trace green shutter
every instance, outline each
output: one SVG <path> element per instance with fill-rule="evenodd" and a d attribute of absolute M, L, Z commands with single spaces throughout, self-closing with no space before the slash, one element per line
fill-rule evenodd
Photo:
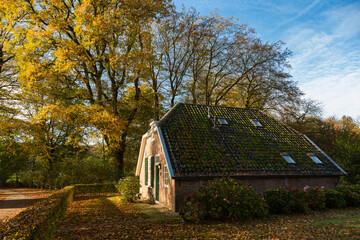
<path fill-rule="evenodd" d="M 149 185 L 148 184 L 148 158 L 145 158 L 145 186 Z"/>
<path fill-rule="evenodd" d="M 154 170 L 155 166 L 154 161 L 154 157 L 152 157 L 151 160 L 150 164 L 151 168 L 151 176 L 150 174 L 151 182 L 151 187 L 154 187 Z"/>

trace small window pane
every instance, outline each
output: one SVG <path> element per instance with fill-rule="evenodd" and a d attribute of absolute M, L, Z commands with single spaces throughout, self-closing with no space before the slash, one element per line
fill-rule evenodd
<path fill-rule="evenodd" d="M 159 156 L 155 156 L 155 165 L 159 164 L 160 160 L 159 162 Z"/>
<path fill-rule="evenodd" d="M 282 156 L 288 163 L 293 164 L 296 162 L 287 154 L 281 154 Z"/>
<path fill-rule="evenodd" d="M 225 118 L 218 118 L 219 123 L 222 125 L 228 125 L 228 124 Z"/>
<path fill-rule="evenodd" d="M 253 120 L 251 120 L 253 124 L 257 127 L 262 127 L 261 123 L 257 120 L 251 119 Z"/>
<path fill-rule="evenodd" d="M 317 156 L 313 154 L 309 154 L 309 156 L 314 162 L 318 164 L 322 164 L 322 162 Z"/>
<path fill-rule="evenodd" d="M 167 187 L 169 182 L 169 174 L 168 167 L 166 166 L 164 166 L 164 183 L 165 187 Z"/>

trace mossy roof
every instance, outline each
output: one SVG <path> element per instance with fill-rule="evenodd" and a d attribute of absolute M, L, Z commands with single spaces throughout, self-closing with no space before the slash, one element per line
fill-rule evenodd
<path fill-rule="evenodd" d="M 171 165 L 175 177 L 197 177 L 234 176 L 278 176 L 297 175 L 316 176 L 343 175 L 342 170 L 305 136 L 256 109 L 226 107 L 220 106 L 210 106 L 190 104 L 177 104 L 159 121 L 158 125 L 161 129 Z M 288 153 L 296 164 L 288 164 L 280 153 Z M 218 121 L 214 129 L 214 117 L 226 119 L 228 125 L 220 125 Z M 307 154 L 314 154 L 321 160 L 322 164 L 315 163 Z M 252 119 L 257 120 L 261 123 L 262 127 L 257 127 L 252 123 Z M 210 107 L 210 117 L 207 115 Z"/>

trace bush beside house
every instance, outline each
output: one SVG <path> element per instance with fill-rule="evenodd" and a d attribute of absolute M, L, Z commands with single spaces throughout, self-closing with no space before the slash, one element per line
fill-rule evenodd
<path fill-rule="evenodd" d="M 132 176 L 128 176 L 128 177 L 121 179 L 118 182 L 115 186 L 120 194 L 121 196 L 121 200 L 123 200 L 125 202 L 133 202 L 137 199 L 139 198 L 139 192 L 140 186 L 139 177 Z"/>
<path fill-rule="evenodd" d="M 360 206 L 360 185 L 346 186 L 340 186 L 333 190 L 326 190 L 324 187 L 318 188 L 305 187 L 301 189 L 297 188 L 286 187 L 269 190 L 261 194 L 257 194 L 254 189 L 250 186 L 233 179 L 218 179 L 209 182 L 185 198 L 186 206 L 180 210 L 180 214 L 186 221 L 191 217 L 197 220 L 208 219 L 226 218 L 237 219 L 251 219 L 266 216 L 267 213 L 274 214 L 308 213 L 310 211 L 319 211 L 332 208 L 351 207 L 356 207 Z"/>
<path fill-rule="evenodd" d="M 239 181 L 232 179 L 218 179 L 211 181 L 199 188 L 196 192 L 189 195 L 185 198 L 186 207 L 180 209 L 180 213 L 186 220 L 187 216 L 193 217 L 198 220 L 205 219 L 232 218 L 230 219 L 250 219 L 267 216 L 267 210 L 265 206 L 265 202 L 261 195 L 257 194 L 252 187 Z"/>

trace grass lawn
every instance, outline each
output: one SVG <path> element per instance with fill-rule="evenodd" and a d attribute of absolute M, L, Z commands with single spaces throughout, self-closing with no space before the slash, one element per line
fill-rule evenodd
<path fill-rule="evenodd" d="M 159 212 L 154 208 L 144 203 L 140 204 L 121 203 L 117 197 L 85 197 L 76 199 L 70 206 L 57 234 L 56 239 L 182 239 L 186 238 L 191 239 L 360 239 L 360 208 L 354 209 L 349 209 L 321 212 L 316 212 L 306 215 L 284 216 L 273 216 L 262 220 L 244 221 L 209 221 L 198 223 L 184 223 L 179 217 L 169 216 Z"/>

